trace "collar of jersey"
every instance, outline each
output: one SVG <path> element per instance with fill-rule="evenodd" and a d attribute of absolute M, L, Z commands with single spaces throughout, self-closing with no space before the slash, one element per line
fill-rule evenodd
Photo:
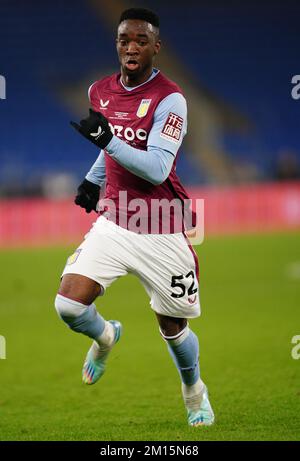
<path fill-rule="evenodd" d="M 129 92 L 141 87 L 142 86 L 146 84 L 158 75 L 160 71 L 159 70 L 159 69 L 154 68 L 150 76 L 146 81 L 141 84 L 134 87 L 129 87 L 124 85 L 121 78 L 119 79 L 120 83 L 125 90 Z"/>

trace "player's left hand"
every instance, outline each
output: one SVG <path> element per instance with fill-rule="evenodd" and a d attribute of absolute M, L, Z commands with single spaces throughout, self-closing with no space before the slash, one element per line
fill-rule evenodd
<path fill-rule="evenodd" d="M 76 205 L 80 206 L 80 207 L 85 209 L 87 213 L 90 213 L 92 210 L 97 211 L 97 206 L 99 199 L 100 190 L 100 186 L 93 183 L 85 179 L 79 186 L 77 190 L 77 194 L 74 201 Z"/>
<path fill-rule="evenodd" d="M 100 112 L 96 112 L 90 108 L 88 117 L 80 121 L 80 125 L 72 121 L 70 122 L 73 127 L 81 134 L 90 141 L 94 143 L 98 147 L 104 149 L 108 145 L 111 140 L 113 136 L 111 131 L 107 120 Z"/>

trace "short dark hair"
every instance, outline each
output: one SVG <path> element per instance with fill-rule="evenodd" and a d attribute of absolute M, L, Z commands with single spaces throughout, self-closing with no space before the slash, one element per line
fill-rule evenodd
<path fill-rule="evenodd" d="M 152 11 L 148 9 L 140 8 L 131 8 L 124 11 L 123 11 L 120 17 L 119 24 L 123 21 L 129 19 L 137 19 L 145 21 L 151 24 L 155 27 L 159 28 L 159 18 L 157 14 L 156 14 Z"/>

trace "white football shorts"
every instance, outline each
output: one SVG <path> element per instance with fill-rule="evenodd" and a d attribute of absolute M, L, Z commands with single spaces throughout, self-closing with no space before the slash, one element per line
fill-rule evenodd
<path fill-rule="evenodd" d="M 82 243 L 68 259 L 62 275 L 69 274 L 79 274 L 87 277 L 99 283 L 103 288 L 102 296 L 109 286 L 120 277 L 130 273 L 135 275 L 139 278 L 150 298 L 150 304 L 153 310 L 162 315 L 180 318 L 194 318 L 200 315 L 199 287 L 198 278 L 198 258 L 184 233 L 168 234 L 139 234 L 127 230 L 101 216 L 96 221 Z"/>

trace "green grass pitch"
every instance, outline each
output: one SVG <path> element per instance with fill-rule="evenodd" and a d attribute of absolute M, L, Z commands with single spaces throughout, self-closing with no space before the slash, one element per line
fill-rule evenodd
<path fill-rule="evenodd" d="M 118 280 L 96 304 L 106 319 L 119 319 L 124 325 L 124 335 L 111 354 L 105 375 L 96 385 L 88 387 L 81 383 L 81 367 L 91 340 L 69 330 L 58 318 L 53 306 L 60 272 L 72 248 L 59 248 L 0 251 L 1 273 L 0 334 L 6 338 L 7 360 L 0 360 L 0 440 L 142 440 L 147 441 L 174 440 L 300 440 L 300 360 L 291 359 L 292 337 L 300 334 L 300 233 L 274 235 L 210 238 L 197 248 L 200 264 L 200 281 L 202 316 L 189 323 L 200 339 L 201 375 L 209 387 L 211 401 L 216 415 L 216 424 L 211 427 L 188 428 L 181 398 L 179 377 L 159 333 L 154 315 L 150 308 L 147 296 L 136 278 L 131 276 Z"/>

